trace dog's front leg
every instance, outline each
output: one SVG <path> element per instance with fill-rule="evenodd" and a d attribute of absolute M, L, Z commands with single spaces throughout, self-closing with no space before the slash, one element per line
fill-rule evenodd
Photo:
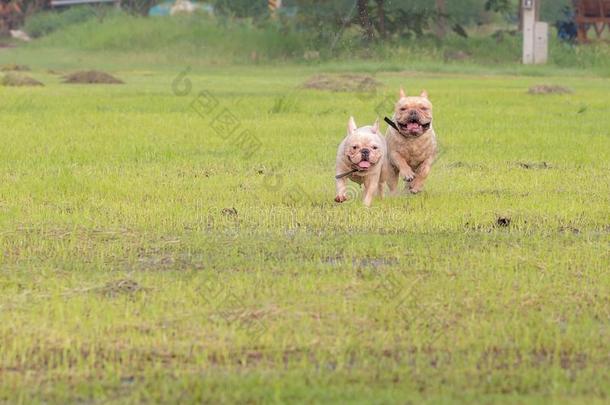
<path fill-rule="evenodd" d="M 378 189 L 379 185 L 379 176 L 367 176 L 364 182 L 364 194 L 363 201 L 365 206 L 370 207 L 373 198 Z"/>
<path fill-rule="evenodd" d="M 396 193 L 396 188 L 397 190 L 399 176 L 398 169 L 396 169 L 392 166 L 390 166 L 387 177 L 387 181 L 390 194 L 391 195 L 395 195 Z"/>
<path fill-rule="evenodd" d="M 405 180 L 405 182 L 409 183 L 415 179 L 415 173 L 403 157 L 403 156 L 396 152 L 391 153 L 391 160 L 394 165 L 398 168 L 399 172 L 399 176 Z"/>
<path fill-rule="evenodd" d="M 385 192 L 384 187 L 384 183 L 380 181 L 378 184 L 378 187 L 377 194 L 380 198 L 381 199 L 385 198 L 384 197 Z"/>
<path fill-rule="evenodd" d="M 342 178 L 336 179 L 336 193 L 335 202 L 340 203 L 347 201 L 346 188 L 347 179 L 348 178 L 344 177 Z"/>
<path fill-rule="evenodd" d="M 423 190 L 424 183 L 430 172 L 433 160 L 431 158 L 423 161 L 417 169 L 416 175 L 414 179 L 410 184 L 409 188 L 410 192 L 416 194 Z"/>

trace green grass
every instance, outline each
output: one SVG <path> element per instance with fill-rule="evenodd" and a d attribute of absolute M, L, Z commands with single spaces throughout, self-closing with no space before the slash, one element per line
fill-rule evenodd
<path fill-rule="evenodd" d="M 607 112 L 610 79 L 551 75 L 546 77 L 400 72 L 371 69 L 385 86 L 375 95 L 302 91 L 299 84 L 318 71 L 360 70 L 361 66 L 335 64 L 318 67 L 196 67 L 187 75 L 192 85 L 189 95 L 175 95 L 171 83 L 185 67 L 174 61 L 159 66 L 122 60 L 62 51 L 63 59 L 36 59 L 32 75 L 46 84 L 46 88 L 0 88 L 0 385 L 0 401 L 29 403 L 102 402 L 453 403 L 606 403 L 609 395 L 610 233 L 610 118 Z M 378 104 L 393 98 L 400 84 L 413 91 L 427 88 L 435 105 L 435 127 L 443 150 L 423 194 L 376 200 L 369 210 L 356 201 L 343 205 L 334 204 L 333 159 L 351 113 L 360 125 L 374 121 Z M 123 86 L 64 85 L 45 68 L 72 70 L 97 63 L 120 66 L 113 72 L 128 83 Z M 263 145 L 251 156 L 236 138 L 214 131 L 213 119 L 225 107 L 235 112 L 240 130 L 248 130 Z M 574 89 L 571 95 L 530 96 L 527 87 L 538 83 L 560 84 Z M 209 91 L 219 106 L 199 115 L 190 107 L 201 90 Z M 0 51 L 0 63 L 33 61 L 33 51 Z M 497 226 L 498 217 L 511 218 L 508 227 Z"/>

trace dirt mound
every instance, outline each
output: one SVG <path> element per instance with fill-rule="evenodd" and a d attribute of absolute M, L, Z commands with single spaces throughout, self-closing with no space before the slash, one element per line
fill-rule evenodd
<path fill-rule="evenodd" d="M 133 280 L 127 279 L 118 280 L 109 282 L 104 286 L 98 289 L 99 292 L 106 296 L 110 297 L 114 297 L 122 294 L 131 295 L 136 293 L 147 290 Z"/>
<path fill-rule="evenodd" d="M 64 83 L 83 84 L 125 84 L 122 80 L 118 79 L 107 73 L 99 71 L 91 70 L 93 71 L 80 71 L 64 76 Z"/>
<path fill-rule="evenodd" d="M 529 88 L 528 93 L 531 94 L 569 94 L 574 92 L 566 87 L 555 85 L 537 85 Z"/>
<path fill-rule="evenodd" d="M 382 84 L 371 76 L 365 75 L 344 74 L 344 75 L 333 76 L 327 75 L 317 75 L 304 82 L 303 87 L 307 89 L 326 90 L 336 92 L 365 92 L 374 91 Z"/>
<path fill-rule="evenodd" d="M 543 161 L 544 162 L 520 162 L 516 163 L 522 168 L 527 169 L 549 169 L 552 167 L 547 162 Z"/>
<path fill-rule="evenodd" d="M 0 85 L 7 86 L 15 87 L 34 86 L 44 86 L 42 83 L 30 77 L 22 75 L 12 74 L 5 74 L 0 80 Z"/>
<path fill-rule="evenodd" d="M 0 71 L 4 72 L 15 71 L 28 71 L 32 70 L 27 66 L 25 65 L 11 64 L 3 64 L 5 65 L 0 65 Z"/>

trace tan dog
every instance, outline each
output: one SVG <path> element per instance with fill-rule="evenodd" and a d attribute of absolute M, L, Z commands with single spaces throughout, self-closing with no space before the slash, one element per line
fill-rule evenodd
<path fill-rule="evenodd" d="M 395 110 L 392 120 L 396 128 L 389 126 L 386 135 L 389 159 L 392 167 L 389 174 L 388 183 L 391 192 L 395 194 L 399 177 L 403 179 L 408 184 L 410 192 L 415 193 L 420 192 L 429 173 L 437 152 L 437 146 L 435 134 L 432 125 L 432 105 L 425 90 L 417 97 L 407 97 L 403 89 L 401 87 L 398 101 L 395 106 Z"/>
<path fill-rule="evenodd" d="M 341 143 L 338 149 L 336 161 L 336 202 L 341 203 L 347 200 L 346 188 L 347 184 L 347 178 L 359 184 L 364 184 L 364 192 L 363 201 L 366 206 L 370 206 L 374 195 L 377 194 L 383 198 L 383 189 L 389 169 L 387 158 L 387 148 L 385 140 L 379 130 L 379 122 L 377 121 L 371 126 L 357 127 L 353 117 L 350 117 L 348 124 L 348 133 L 346 137 Z"/>

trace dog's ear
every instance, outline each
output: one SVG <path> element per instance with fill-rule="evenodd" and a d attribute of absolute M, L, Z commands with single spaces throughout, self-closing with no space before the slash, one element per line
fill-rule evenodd
<path fill-rule="evenodd" d="M 357 129 L 357 125 L 356 124 L 353 116 L 352 115 L 349 119 L 348 124 L 348 132 L 350 135 L 354 133 Z"/>
<path fill-rule="evenodd" d="M 428 92 L 425 90 L 424 89 L 420 95 L 420 97 L 426 98 L 427 100 L 428 96 Z"/>
<path fill-rule="evenodd" d="M 406 94 L 403 88 L 401 86 L 399 93 L 399 98 L 401 98 L 401 99 L 406 97 Z"/>
<path fill-rule="evenodd" d="M 379 134 L 379 118 L 377 118 L 372 127 L 373 132 Z"/>

